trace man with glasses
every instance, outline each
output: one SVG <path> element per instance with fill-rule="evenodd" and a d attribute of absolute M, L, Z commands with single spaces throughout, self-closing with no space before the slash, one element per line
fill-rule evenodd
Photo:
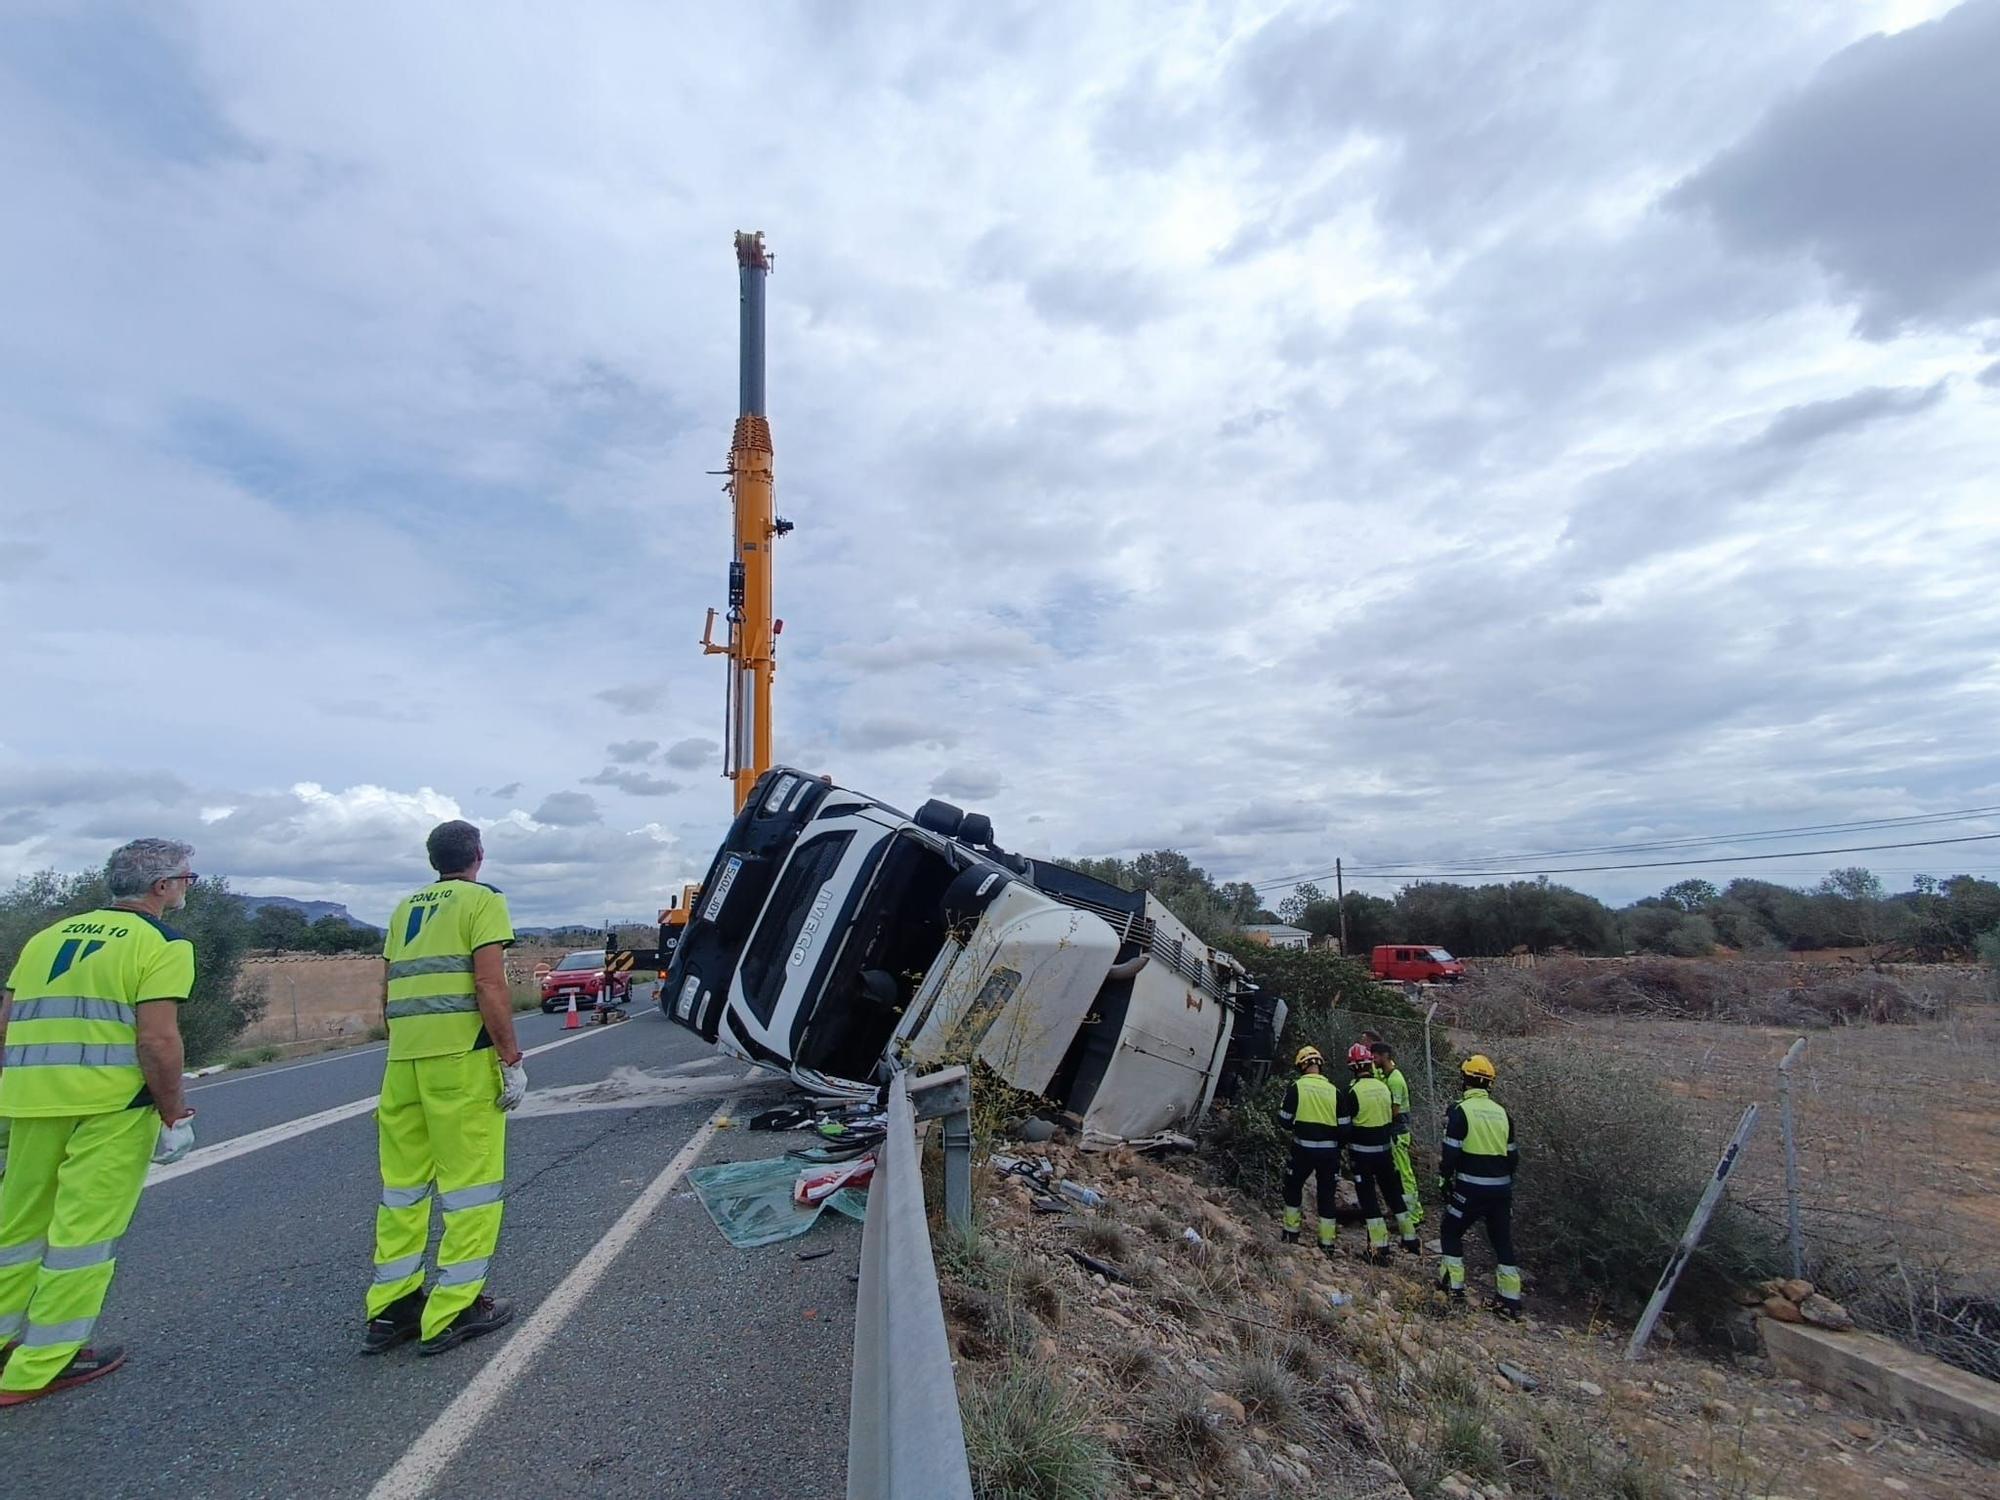
<path fill-rule="evenodd" d="M 117 1247 L 135 1211 L 150 1163 L 178 1161 L 193 1145 L 192 1115 L 182 1088 L 184 1056 L 176 1012 L 194 988 L 193 944 L 161 919 L 182 907 L 197 877 L 190 869 L 188 844 L 143 838 L 115 850 L 105 868 L 112 903 L 56 922 L 29 939 L 0 994 L 0 1112 L 11 1124 L 8 1165 L 0 1189 L 0 1407 L 20 1404 L 109 1374 L 125 1361 L 121 1348 L 88 1346 L 114 1274 Z"/>

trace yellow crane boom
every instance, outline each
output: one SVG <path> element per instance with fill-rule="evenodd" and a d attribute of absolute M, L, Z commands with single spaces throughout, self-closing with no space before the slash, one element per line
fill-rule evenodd
<path fill-rule="evenodd" d="M 716 609 L 709 609 L 702 642 L 704 652 L 728 658 L 723 776 L 733 782 L 734 808 L 741 810 L 758 778 L 772 765 L 772 695 L 776 642 L 784 624 L 773 615 L 772 545 L 794 527 L 774 513 L 774 448 L 765 403 L 765 290 L 773 258 L 760 231 L 735 234 L 740 299 L 739 352 L 739 407 L 729 455 L 727 491 L 733 500 L 734 544 L 729 567 L 725 641 L 715 641 Z M 664 949 L 670 929 L 685 928 L 698 888 L 690 885 L 660 917 Z"/>

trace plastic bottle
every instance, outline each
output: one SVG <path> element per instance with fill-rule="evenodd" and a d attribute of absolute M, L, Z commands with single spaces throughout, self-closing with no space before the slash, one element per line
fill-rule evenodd
<path fill-rule="evenodd" d="M 1072 1180 L 1064 1179 L 1058 1185 L 1058 1192 L 1065 1198 L 1080 1205 L 1092 1208 L 1101 1207 L 1106 1200 L 1104 1194 L 1095 1189 L 1084 1186 Z"/>

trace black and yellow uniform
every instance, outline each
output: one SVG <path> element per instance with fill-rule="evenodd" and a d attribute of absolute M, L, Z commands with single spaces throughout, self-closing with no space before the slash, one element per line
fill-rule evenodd
<path fill-rule="evenodd" d="M 1288 1089 L 1280 1113 L 1280 1122 L 1291 1131 L 1292 1140 L 1284 1193 L 1284 1239 L 1295 1241 L 1302 1226 L 1303 1191 L 1307 1178 L 1316 1175 L 1317 1241 L 1324 1248 L 1335 1244 L 1337 1228 L 1335 1216 L 1343 1123 L 1349 1112 L 1342 1089 L 1317 1071 L 1302 1074 Z"/>
<path fill-rule="evenodd" d="M 1440 1231 L 1444 1288 L 1462 1297 L 1465 1279 L 1463 1242 L 1470 1226 L 1484 1223 L 1496 1258 L 1496 1287 L 1504 1312 L 1519 1312 L 1522 1286 L 1511 1234 L 1511 1196 L 1518 1165 L 1518 1149 L 1510 1114 L 1484 1088 L 1469 1087 L 1446 1115 L 1439 1172 L 1448 1196 Z"/>
<path fill-rule="evenodd" d="M 421 1337 L 434 1339 L 481 1294 L 500 1229 L 505 1168 L 505 1114 L 495 1106 L 501 1087 L 500 1063 L 477 1010 L 472 955 L 482 947 L 514 941 L 506 899 L 497 889 L 475 881 L 443 878 L 407 898 L 393 911 L 386 940 L 388 1055 L 377 1114 L 382 1192 L 377 1214 L 374 1278 L 365 1300 L 370 1320 L 422 1291 L 434 1188 L 445 1226 L 437 1254 L 438 1277 L 422 1310 Z"/>
<path fill-rule="evenodd" d="M 1345 1133 L 1350 1169 L 1367 1226 L 1370 1254 L 1387 1254 L 1388 1232 L 1381 1203 L 1385 1200 L 1405 1249 L 1416 1250 L 1417 1244 L 1390 1149 L 1396 1128 L 1391 1094 L 1384 1080 L 1371 1075 L 1357 1077 L 1349 1089 L 1354 1102 L 1353 1121 Z"/>
<path fill-rule="evenodd" d="M 136 1209 L 162 1124 L 138 1061 L 137 1006 L 150 1002 L 182 1003 L 194 987 L 195 963 L 192 942 L 144 912 L 111 906 L 57 922 L 28 940 L 6 983 L 13 999 L 0 1069 L 0 1114 L 12 1119 L 7 1172 L 0 1180 L 0 1347 L 19 1340 L 0 1377 L 0 1393 L 39 1391 L 54 1380 L 88 1341 L 114 1276 L 116 1250 Z"/>

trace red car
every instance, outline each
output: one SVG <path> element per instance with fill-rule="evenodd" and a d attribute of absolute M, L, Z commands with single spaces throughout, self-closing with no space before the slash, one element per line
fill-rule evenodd
<path fill-rule="evenodd" d="M 1458 982 L 1464 975 L 1463 965 L 1447 951 L 1437 946 L 1425 944 L 1377 945 L 1371 952 L 1371 970 L 1376 978 L 1393 981 L 1412 981 L 1421 983 Z"/>
<path fill-rule="evenodd" d="M 567 955 L 541 979 L 541 1008 L 545 1014 L 568 1009 L 572 996 L 579 1010 L 597 1008 L 605 982 L 603 950 L 581 950 Z M 631 974 L 625 973 L 613 976 L 608 1003 L 613 1006 L 625 1005 L 631 998 Z"/>

